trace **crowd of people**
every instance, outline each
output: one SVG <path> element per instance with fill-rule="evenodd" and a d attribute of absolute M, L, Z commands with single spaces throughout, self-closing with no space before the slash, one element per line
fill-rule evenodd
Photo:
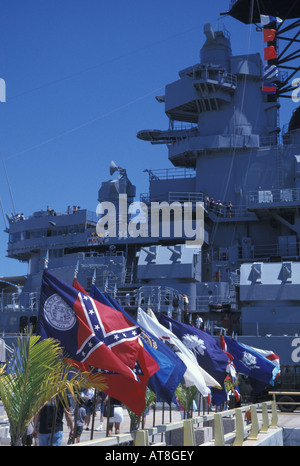
<path fill-rule="evenodd" d="M 76 211 L 80 210 L 80 206 L 73 205 L 73 208 L 70 207 L 72 206 L 68 206 L 67 210 L 67 214 L 75 213 Z M 56 216 L 56 211 L 52 208 L 49 206 L 47 206 L 47 211 L 50 216 Z"/>
<path fill-rule="evenodd" d="M 20 214 L 18 213 L 14 214 L 11 214 L 11 217 L 9 217 L 9 221 L 13 223 L 20 221 L 26 220 L 25 219 L 25 217 L 23 213 Z"/>
<path fill-rule="evenodd" d="M 25 220 L 25 217 L 23 213 L 19 214 L 20 213 L 14 213 L 16 214 L 11 214 L 10 218 L 8 215 L 7 218 L 8 218 L 10 223 L 15 223 L 19 221 Z M 80 210 L 80 206 L 73 205 L 72 209 L 71 206 L 68 206 L 67 213 L 69 214 L 73 213 L 73 214 L 79 210 Z M 56 216 L 56 212 L 53 208 L 48 205 L 47 208 L 47 212 L 49 216 Z"/>
<path fill-rule="evenodd" d="M 121 402 L 109 396 L 103 392 L 90 388 L 82 391 L 75 404 L 72 398 L 68 409 L 59 398 L 47 403 L 34 418 L 27 431 L 26 437 L 22 443 L 27 446 L 35 445 L 44 446 L 61 446 L 63 439 L 63 424 L 65 418 L 69 432 L 69 437 L 68 444 L 79 443 L 83 432 L 91 430 L 90 424 L 93 413 L 95 414 L 95 419 L 98 412 L 100 413 L 100 424 L 94 430 L 99 431 L 104 430 L 104 419 L 107 415 L 105 407 L 110 406 L 112 415 L 108 417 L 107 431 L 107 435 L 111 437 L 114 427 L 114 434 L 120 434 L 120 426 L 123 420 L 123 407 Z"/>
<path fill-rule="evenodd" d="M 215 201 L 213 197 L 209 197 L 207 194 L 205 198 L 204 206 L 207 211 L 208 212 L 212 212 L 219 216 L 230 218 L 233 216 L 233 208 L 232 203 L 231 201 L 225 202 L 226 201 L 222 202 L 220 200 L 216 201 Z"/>

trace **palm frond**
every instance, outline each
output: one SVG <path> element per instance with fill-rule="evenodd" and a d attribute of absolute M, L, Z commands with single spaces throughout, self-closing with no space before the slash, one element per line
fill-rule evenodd
<path fill-rule="evenodd" d="M 126 408 L 130 417 L 131 420 L 135 423 L 136 423 L 140 420 L 147 409 L 156 399 L 156 394 L 147 387 L 146 389 L 145 396 L 145 408 L 141 416 L 138 416 L 132 411 L 127 407 Z"/>
<path fill-rule="evenodd" d="M 189 412 L 191 409 L 192 404 L 195 397 L 198 391 L 197 387 L 193 386 L 187 387 L 183 385 L 180 383 L 177 388 L 175 392 L 175 396 L 176 396 L 184 408 L 185 411 Z"/>
<path fill-rule="evenodd" d="M 19 439 L 25 434 L 28 426 L 35 415 L 48 401 L 58 395 L 67 406 L 67 394 L 74 396 L 84 387 L 92 386 L 96 379 L 89 373 L 83 373 L 75 370 L 71 365 L 66 363 L 62 355 L 62 350 L 57 341 L 50 339 L 40 340 L 40 336 L 30 336 L 19 338 L 13 353 L 6 365 L 0 371 L 0 396 L 10 423 L 12 439 Z M 104 387 L 101 383 L 101 377 L 97 376 L 97 387 Z"/>

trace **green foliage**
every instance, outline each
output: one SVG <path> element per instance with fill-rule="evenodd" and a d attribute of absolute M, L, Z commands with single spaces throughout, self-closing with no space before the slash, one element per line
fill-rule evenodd
<path fill-rule="evenodd" d="M 136 426 L 137 426 L 140 420 L 147 409 L 151 404 L 155 402 L 156 398 L 156 394 L 153 392 L 147 387 L 145 395 L 145 408 L 140 418 L 139 416 L 138 416 L 127 407 L 126 408 L 130 417 L 131 421 L 131 425 L 135 427 Z M 130 430 L 135 430 L 134 428 Z"/>
<path fill-rule="evenodd" d="M 234 393 L 235 388 L 238 384 L 238 378 L 236 378 L 234 379 L 228 376 L 227 376 L 224 381 L 224 384 L 226 392 L 229 393 L 231 391 L 233 391 Z"/>
<path fill-rule="evenodd" d="M 190 413 L 192 409 L 193 401 L 198 391 L 197 387 L 193 386 L 187 387 L 182 384 L 179 384 L 175 392 L 175 395 L 178 400 L 182 405 L 183 406 L 185 411 L 188 413 L 188 418 Z"/>
<path fill-rule="evenodd" d="M 5 366 L 0 369 L 0 396 L 10 424 L 12 440 L 12 445 L 19 445 L 30 423 L 39 410 L 54 397 L 59 396 L 65 405 L 68 405 L 67 398 L 68 393 L 74 397 L 84 387 L 95 386 L 95 380 L 91 374 L 78 372 L 62 358 L 62 351 L 58 342 L 49 338 L 40 341 L 40 337 L 31 335 L 19 338 L 15 350 Z M 98 376 L 98 388 L 104 388 Z"/>

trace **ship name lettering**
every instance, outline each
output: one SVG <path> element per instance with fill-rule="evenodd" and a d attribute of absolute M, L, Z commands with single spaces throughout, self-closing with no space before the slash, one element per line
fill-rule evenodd
<path fill-rule="evenodd" d="M 300 338 L 294 338 L 291 344 L 292 347 L 296 347 L 292 352 L 291 356 L 292 360 L 294 363 L 298 363 L 300 360 Z"/>

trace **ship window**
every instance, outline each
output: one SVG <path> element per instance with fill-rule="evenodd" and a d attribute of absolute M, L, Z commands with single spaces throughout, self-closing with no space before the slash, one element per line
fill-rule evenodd
<path fill-rule="evenodd" d="M 49 251 L 49 258 L 55 258 L 62 257 L 63 255 L 63 249 L 52 249 L 50 250 Z"/>
<path fill-rule="evenodd" d="M 34 231 L 30 231 L 30 238 L 38 238 L 44 236 L 45 236 L 46 232 L 46 230 L 32 230 Z"/>
<path fill-rule="evenodd" d="M 9 236 L 9 241 L 11 242 L 20 241 L 21 239 L 21 232 L 16 232 L 18 233 L 11 233 Z"/>

